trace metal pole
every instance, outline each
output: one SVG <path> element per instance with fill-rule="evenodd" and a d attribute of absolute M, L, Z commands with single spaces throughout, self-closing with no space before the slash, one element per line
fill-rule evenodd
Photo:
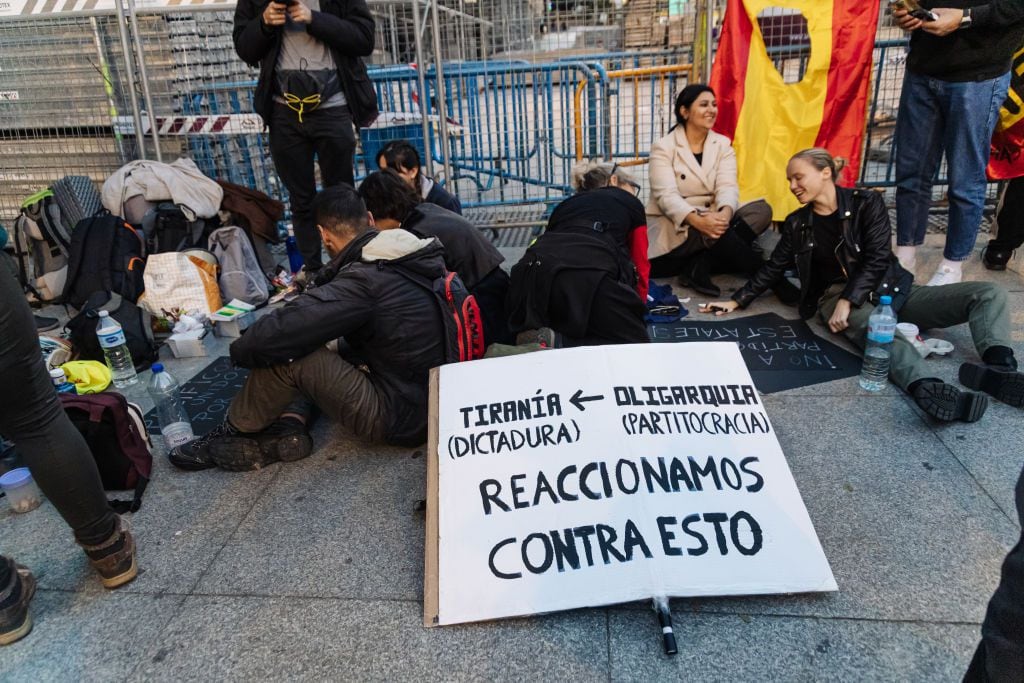
<path fill-rule="evenodd" d="M 424 62 L 421 33 L 419 29 L 420 21 L 419 0 L 413 0 L 412 5 L 414 32 L 414 44 L 417 67 L 417 73 L 419 92 L 418 102 L 421 115 L 422 132 L 424 141 L 424 148 L 426 152 L 424 161 L 427 169 L 427 175 L 433 179 L 434 175 L 431 128 L 428 118 L 428 110 L 426 106 L 427 93 L 425 75 L 426 64 Z"/>
<path fill-rule="evenodd" d="M 137 151 L 140 159 L 146 159 L 145 142 L 145 137 L 142 126 L 142 121 L 136 97 L 136 88 L 131 53 L 125 20 L 125 10 L 123 0 L 115 0 L 117 11 L 117 22 L 125 68 L 125 72 L 128 83 L 128 89 L 127 96 L 130 102 L 135 129 L 135 133 L 138 149 Z"/>
<path fill-rule="evenodd" d="M 704 47 L 705 53 L 702 60 L 703 71 L 702 75 L 704 83 L 709 83 L 711 79 L 711 75 L 713 54 L 713 34 L 714 22 L 715 0 L 706 0 L 705 34 Z"/>
<path fill-rule="evenodd" d="M 155 113 L 151 98 L 145 62 L 144 51 L 140 32 L 138 26 L 134 0 L 128 0 L 128 8 L 137 59 L 137 64 L 142 87 L 143 96 L 150 127 L 150 134 L 153 141 L 156 160 L 162 163 L 162 156 L 158 130 L 159 126 L 156 120 Z"/>
<path fill-rule="evenodd" d="M 437 100 L 438 118 L 442 148 L 442 156 L 444 167 L 444 176 L 447 181 L 451 181 L 452 176 L 451 171 L 448 133 L 446 112 L 447 112 L 446 92 L 444 79 L 443 60 L 441 53 L 441 46 L 439 20 L 438 0 L 431 0 L 432 34 L 435 60 L 434 64 L 437 81 Z"/>

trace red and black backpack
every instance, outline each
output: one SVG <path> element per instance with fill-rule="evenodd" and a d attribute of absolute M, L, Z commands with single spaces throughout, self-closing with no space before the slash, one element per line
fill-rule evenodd
<path fill-rule="evenodd" d="M 462 362 L 482 358 L 485 351 L 484 330 L 479 306 L 474 296 L 470 294 L 456 272 L 445 271 L 443 275 L 431 281 L 397 264 L 389 264 L 400 274 L 407 279 L 430 291 L 438 303 L 446 334 L 446 363 Z"/>

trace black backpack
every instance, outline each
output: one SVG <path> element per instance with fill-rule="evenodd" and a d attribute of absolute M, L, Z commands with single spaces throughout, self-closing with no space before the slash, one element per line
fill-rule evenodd
<path fill-rule="evenodd" d="M 109 292 L 120 295 L 125 300 L 135 302 L 144 290 L 143 272 L 145 251 L 142 238 L 135 229 L 121 218 L 104 211 L 94 216 L 84 219 L 77 224 L 72 234 L 67 278 L 62 301 L 80 310 L 90 294 L 98 291 Z"/>
<path fill-rule="evenodd" d="M 136 371 L 147 370 L 158 358 L 158 346 L 155 342 L 152 331 L 150 314 L 140 307 L 116 294 L 104 291 L 93 292 L 84 303 L 80 313 L 69 320 L 65 327 L 79 359 L 104 362 L 104 355 L 97 336 L 96 330 L 100 311 L 105 310 L 122 326 L 128 348 L 132 358 Z"/>
<path fill-rule="evenodd" d="M 209 235 L 213 227 L 201 218 L 190 222 L 178 205 L 168 202 L 161 202 L 142 217 L 142 230 L 145 237 L 146 252 L 149 254 L 183 250 L 191 248 L 201 248 L 206 249 Z"/>
<path fill-rule="evenodd" d="M 446 335 L 446 363 L 462 362 L 482 358 L 486 350 L 481 313 L 475 297 L 470 294 L 457 274 L 449 271 L 432 281 L 397 264 L 389 264 L 395 271 L 433 294 L 440 311 Z"/>

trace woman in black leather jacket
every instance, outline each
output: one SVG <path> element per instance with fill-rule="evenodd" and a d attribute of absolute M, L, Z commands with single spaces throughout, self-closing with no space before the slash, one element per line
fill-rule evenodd
<path fill-rule="evenodd" d="M 864 348 L 869 316 L 881 295 L 890 295 L 900 321 L 915 323 L 921 329 L 942 328 L 968 322 L 982 363 L 963 363 L 958 374 L 961 383 L 1017 407 L 1024 405 L 1024 375 L 1018 372 L 1011 344 L 1006 291 L 988 282 L 969 282 L 933 287 L 912 286 L 913 275 L 902 268 L 891 250 L 891 225 L 882 197 L 876 192 L 839 187 L 834 183 L 841 166 L 825 149 L 813 148 L 796 153 L 786 168 L 791 192 L 804 206 L 788 216 L 782 228 L 782 237 L 770 260 L 728 301 L 713 302 L 703 307 L 722 315 L 746 306 L 783 277 L 786 270 L 795 266 L 801 283 L 799 310 L 804 319 L 816 313 L 833 333 L 842 333 L 859 348 Z M 989 401 L 984 394 L 963 391 L 932 376 L 912 342 L 897 334 L 891 353 L 890 380 L 911 394 L 921 409 L 936 419 L 974 421 L 983 415 Z"/>

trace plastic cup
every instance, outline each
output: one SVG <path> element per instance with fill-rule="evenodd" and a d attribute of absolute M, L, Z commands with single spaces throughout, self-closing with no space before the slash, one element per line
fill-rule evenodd
<path fill-rule="evenodd" d="M 9 471 L 0 477 L 0 484 L 13 511 L 17 513 L 28 512 L 38 507 L 42 500 L 42 494 L 34 481 L 28 468 L 21 467 Z"/>
<path fill-rule="evenodd" d="M 908 341 L 913 342 L 916 340 L 919 334 L 919 329 L 917 325 L 908 322 L 897 323 L 897 329 Z"/>

